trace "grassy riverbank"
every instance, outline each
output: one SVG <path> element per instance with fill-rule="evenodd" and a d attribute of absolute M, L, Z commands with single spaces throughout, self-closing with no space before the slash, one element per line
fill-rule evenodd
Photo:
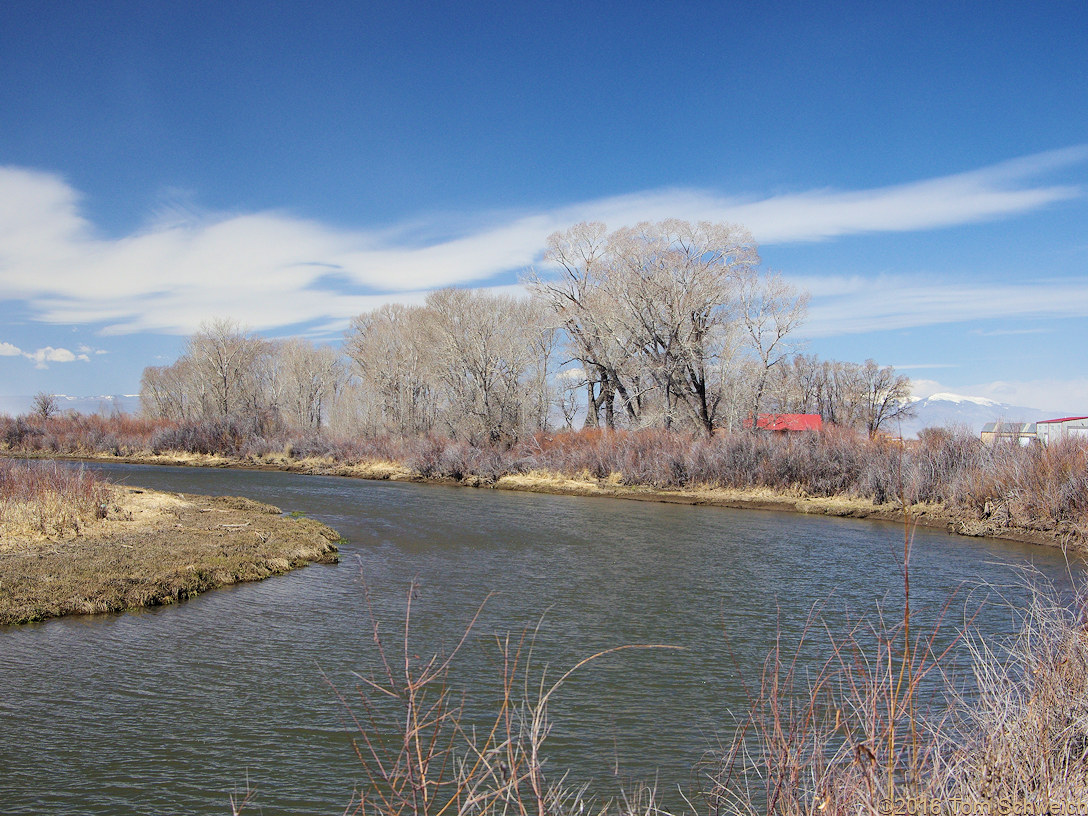
<path fill-rule="evenodd" d="M 377 460 L 346 463 L 333 458 L 312 456 L 296 458 L 283 453 L 243 456 L 197 453 L 136 451 L 123 455 L 88 451 L 79 455 L 81 459 L 188 467 L 210 467 L 265 470 L 377 480 L 402 481 L 588 497 L 605 497 L 641 501 L 751 509 L 899 522 L 909 519 L 914 525 L 972 537 L 987 537 L 1088 552 L 1088 525 L 1066 520 L 1039 519 L 1017 520 L 997 504 L 998 512 L 974 512 L 936 501 L 902 503 L 897 497 L 877 504 L 872 498 L 846 494 L 826 496 L 809 495 L 798 487 L 789 490 L 760 487 L 734 488 L 705 484 L 673 489 L 628 483 L 620 472 L 598 479 L 586 470 L 573 474 L 541 470 L 505 474 L 492 478 L 469 473 L 458 475 L 428 475 L 395 461 Z M 37 457 L 51 458 L 38 452 Z"/>
<path fill-rule="evenodd" d="M 338 533 L 312 519 L 283 517 L 278 508 L 241 498 L 225 497 L 211 498 L 122 487 L 67 468 L 0 462 L 0 624 L 16 624 L 66 615 L 113 611 L 177 602 L 213 588 L 283 573 L 311 562 L 336 562 Z"/>
<path fill-rule="evenodd" d="M 915 523 L 963 533 L 1088 550 L 1088 444 L 1073 442 L 1049 446 L 984 445 L 972 435 L 931 428 L 919 441 L 904 443 L 875 440 L 839 428 L 793 436 L 765 433 L 716 434 L 713 438 L 662 431 L 590 431 L 543 434 L 504 444 L 436 437 L 337 438 L 321 433 L 298 438 L 283 430 L 258 436 L 238 420 L 167 423 L 122 417 L 72 416 L 41 421 L 32 417 L 0 418 L 0 454 L 40 457 L 67 456 L 162 464 L 260 468 L 364 478 L 405 480 L 543 492 L 768 509 L 892 520 L 902 519 L 905 502 Z"/>

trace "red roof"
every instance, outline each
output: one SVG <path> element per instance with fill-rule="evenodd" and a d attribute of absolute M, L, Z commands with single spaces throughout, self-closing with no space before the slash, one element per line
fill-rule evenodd
<path fill-rule="evenodd" d="M 763 429 L 774 431 L 813 431 L 820 430 L 822 426 L 822 417 L 818 414 L 759 414 L 757 421 L 757 427 Z M 744 420 L 744 427 L 751 428 L 751 418 Z"/>
<path fill-rule="evenodd" d="M 1088 416 L 1083 416 L 1079 417 L 1069 417 L 1039 421 L 1035 424 L 1061 423 L 1062 422 L 1082 420 L 1088 419 Z"/>

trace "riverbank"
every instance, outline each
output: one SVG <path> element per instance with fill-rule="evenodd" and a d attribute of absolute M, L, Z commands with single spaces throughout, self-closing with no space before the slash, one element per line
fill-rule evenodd
<path fill-rule="evenodd" d="M 96 451 L 77 458 L 90 460 L 191 467 L 207 467 L 264 470 L 376 480 L 384 480 L 578 496 L 775 511 L 903 523 L 909 515 L 910 524 L 970 537 L 983 537 L 1088 552 L 1088 528 L 1069 522 L 1043 518 L 1019 525 L 1004 503 L 994 500 L 978 514 L 951 507 L 939 502 L 917 502 L 904 509 L 898 498 L 879 503 L 868 498 L 846 495 L 812 496 L 799 489 L 782 490 L 760 487 L 743 489 L 704 485 L 688 488 L 673 489 L 627 483 L 621 474 L 613 473 L 607 478 L 596 478 L 584 471 L 574 476 L 547 470 L 532 470 L 491 479 L 468 473 L 458 478 L 447 476 L 429 476 L 395 461 L 379 460 L 348 463 L 325 457 L 294 457 L 282 452 L 241 457 L 216 454 L 142 451 L 121 456 Z"/>
<path fill-rule="evenodd" d="M 278 508 L 242 498 L 192 496 L 110 485 L 104 501 L 93 515 L 65 528 L 33 529 L 24 524 L 0 524 L 0 624 L 17 624 L 74 614 L 109 612 L 174 603 L 219 586 L 261 579 L 313 563 L 336 563 L 338 533 L 313 519 L 285 517 Z"/>

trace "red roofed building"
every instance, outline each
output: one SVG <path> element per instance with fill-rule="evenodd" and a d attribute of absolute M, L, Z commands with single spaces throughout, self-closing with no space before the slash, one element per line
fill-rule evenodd
<path fill-rule="evenodd" d="M 759 414 L 757 421 L 757 427 L 761 429 L 784 433 L 811 431 L 819 431 L 822 427 L 822 418 L 820 414 Z M 744 427 L 750 429 L 752 425 L 751 419 L 744 419 Z"/>

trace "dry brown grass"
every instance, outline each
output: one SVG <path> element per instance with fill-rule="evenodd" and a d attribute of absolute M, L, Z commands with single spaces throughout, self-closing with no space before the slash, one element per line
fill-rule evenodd
<path fill-rule="evenodd" d="M 569 493 L 581 495 L 602 493 L 601 483 L 585 472 L 569 476 L 558 472 L 545 470 L 531 470 L 524 473 L 510 474 L 504 475 L 495 481 L 494 487 L 500 489 L 518 490 L 534 492 Z"/>
<path fill-rule="evenodd" d="M 1088 588 L 1080 582 L 1072 597 L 1063 597 L 1050 585 L 1037 579 L 1030 582 L 1030 602 L 1017 612 L 1021 621 L 1017 636 L 993 644 L 977 637 L 970 637 L 976 693 L 957 700 L 945 730 L 946 739 L 934 763 L 934 778 L 941 782 L 939 793 L 944 798 L 957 797 L 967 802 L 999 801 L 1084 803 L 1088 798 Z"/>
<path fill-rule="evenodd" d="M 888 618 L 882 609 L 833 636 L 834 625 L 814 613 L 794 646 L 775 641 L 762 676 L 728 746 L 708 761 L 704 796 L 710 816 L 782 815 L 795 816 L 852 816 L 856 814 L 1055 813 L 1081 812 L 1088 797 L 1088 576 L 1073 575 L 1072 593 L 1061 591 L 1029 572 L 1029 602 L 1011 609 L 1021 625 L 1010 637 L 983 637 L 974 626 L 974 616 L 965 613 L 963 627 L 949 637 L 940 633 L 955 598 L 949 598 L 931 628 L 918 632 L 910 603 L 910 528 L 907 524 L 902 562 L 904 587 L 901 616 Z M 825 659 L 817 663 L 801 658 L 807 640 L 823 639 Z M 950 655 L 959 647 L 969 655 L 968 675 L 958 672 Z"/>

